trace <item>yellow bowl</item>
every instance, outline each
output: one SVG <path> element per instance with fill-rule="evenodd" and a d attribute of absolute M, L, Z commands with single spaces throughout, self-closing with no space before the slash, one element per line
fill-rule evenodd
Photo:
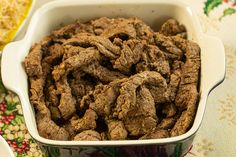
<path fill-rule="evenodd" d="M 26 23 L 26 20 L 29 16 L 32 11 L 33 5 L 35 1 L 36 0 L 28 0 L 28 1 L 21 11 L 23 12 L 20 16 L 20 13 L 19 12 L 15 12 L 16 9 L 14 8 L 9 8 L 9 10 L 5 10 L 7 9 L 2 7 L 4 7 L 3 4 L 0 8 L 0 14 L 5 14 L 2 12 L 6 12 L 10 10 L 16 13 L 13 14 L 19 14 L 19 19 L 14 19 L 11 17 L 10 17 L 12 21 L 16 21 L 11 28 L 6 31 L 6 35 L 2 36 L 3 39 L 2 40 L 0 35 L 0 50 L 2 50 L 6 44 L 7 44 L 15 38 L 24 27 Z M 3 20 L 3 18 L 0 18 L 0 31 L 2 29 L 3 31 L 3 22 L 1 20 Z M 16 3 L 18 4 L 16 0 L 11 0 L 9 1 L 7 0 L 7 3 L 13 4 L 11 3 Z"/>

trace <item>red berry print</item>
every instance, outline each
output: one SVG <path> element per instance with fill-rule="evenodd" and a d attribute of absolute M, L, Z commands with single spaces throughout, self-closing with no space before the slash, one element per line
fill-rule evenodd
<path fill-rule="evenodd" d="M 0 111 L 5 112 L 7 108 L 7 106 L 5 102 L 1 102 L 0 105 Z"/>
<path fill-rule="evenodd" d="M 26 141 L 21 142 L 23 143 L 17 143 L 16 141 L 12 140 L 13 141 L 8 140 L 7 142 L 17 153 L 22 154 L 27 152 L 28 150 L 29 152 L 30 147 L 28 142 Z"/>

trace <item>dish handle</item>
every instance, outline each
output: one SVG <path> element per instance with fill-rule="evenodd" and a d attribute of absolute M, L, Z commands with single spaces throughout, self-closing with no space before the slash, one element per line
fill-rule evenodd
<path fill-rule="evenodd" d="M 5 47 L 3 50 L 2 56 L 1 59 L 1 74 L 3 83 L 6 88 L 17 93 L 18 93 L 18 89 L 20 89 L 20 85 L 23 83 L 19 81 L 22 80 L 18 77 L 21 77 L 19 73 L 20 73 L 23 68 L 21 67 L 24 65 L 18 64 L 22 56 L 21 52 L 20 54 L 19 52 L 23 44 L 21 41 L 16 41 L 18 42 L 13 42 L 5 46 Z"/>
<path fill-rule="evenodd" d="M 225 51 L 224 46 L 221 40 L 216 37 L 206 35 L 201 41 L 202 51 L 201 56 L 202 54 L 202 58 L 207 58 L 204 60 L 202 60 L 202 64 L 206 65 L 205 67 L 201 69 L 203 71 L 201 72 L 207 75 L 202 76 L 202 83 L 204 83 L 204 87 L 207 87 L 207 91 L 211 91 L 217 86 L 221 83 L 222 83 L 225 77 L 226 65 L 225 60 Z"/>

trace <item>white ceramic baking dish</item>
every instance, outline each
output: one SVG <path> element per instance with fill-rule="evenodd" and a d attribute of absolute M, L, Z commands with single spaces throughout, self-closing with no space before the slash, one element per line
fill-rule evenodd
<path fill-rule="evenodd" d="M 1 150 L 0 157 L 14 157 L 14 156 L 13 152 L 8 144 L 2 136 L 0 134 L 0 146 Z"/>
<path fill-rule="evenodd" d="M 149 149 L 150 147 L 145 145 L 151 145 L 160 152 L 163 148 L 167 154 L 162 157 L 173 155 L 179 156 L 183 155 L 187 151 L 191 144 L 194 136 L 199 128 L 204 114 L 207 99 L 208 95 L 212 89 L 222 82 L 225 76 L 225 56 L 223 44 L 219 39 L 203 34 L 198 19 L 192 9 L 187 5 L 178 1 L 154 0 L 143 0 L 139 1 L 135 0 L 99 0 L 101 1 L 92 0 L 88 1 L 84 0 L 58 0 L 45 5 L 35 12 L 30 23 L 27 33 L 23 40 L 11 43 L 5 47 L 2 57 L 2 64 L 1 69 L 3 82 L 6 87 L 16 93 L 19 97 L 22 104 L 25 122 L 31 136 L 43 146 L 48 153 L 57 150 L 58 154 L 67 152 L 66 156 L 80 154 L 85 151 L 92 152 L 105 152 L 104 150 L 108 149 L 117 153 L 118 149 L 129 149 L 133 148 L 137 149 L 138 146 L 143 149 Z M 40 136 L 37 130 L 35 119 L 34 110 L 29 101 L 27 76 L 22 64 L 29 51 L 31 45 L 39 40 L 48 34 L 62 23 L 64 24 L 72 22 L 76 20 L 85 21 L 103 16 L 112 17 L 127 17 L 136 16 L 142 19 L 153 28 L 157 29 L 163 21 L 171 17 L 176 19 L 187 27 L 188 34 L 188 38 L 198 43 L 201 48 L 201 66 L 200 89 L 200 99 L 195 119 L 192 128 L 186 133 L 180 136 L 162 139 L 140 140 L 106 141 L 58 141 L 46 139 Z"/>

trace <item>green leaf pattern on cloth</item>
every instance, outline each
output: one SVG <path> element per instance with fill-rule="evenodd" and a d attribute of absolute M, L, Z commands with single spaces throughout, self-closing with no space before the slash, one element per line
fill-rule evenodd
<path fill-rule="evenodd" d="M 213 10 L 221 5 L 227 6 L 228 7 L 224 9 L 221 17 L 219 17 L 220 22 L 224 17 L 234 14 L 235 12 L 236 14 L 236 0 L 208 0 L 203 4 L 205 4 L 203 10 L 205 15 L 210 16 L 210 12 L 213 11 Z"/>
<path fill-rule="evenodd" d="M 222 4 L 223 0 L 208 0 L 205 2 L 204 13 L 208 16 L 210 12 L 210 11 L 214 10 L 213 9 L 221 4 Z"/>
<path fill-rule="evenodd" d="M 223 15 L 218 19 L 221 20 L 222 20 L 223 17 L 234 14 L 235 12 L 236 14 L 236 9 L 234 8 L 227 8 L 223 11 Z"/>

